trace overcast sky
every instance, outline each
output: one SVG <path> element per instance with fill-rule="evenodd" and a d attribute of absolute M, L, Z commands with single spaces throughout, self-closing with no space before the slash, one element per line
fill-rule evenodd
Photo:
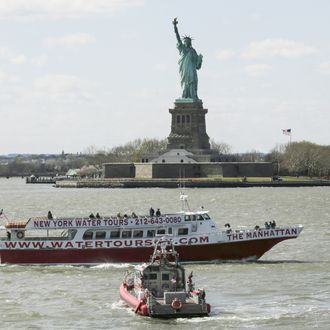
<path fill-rule="evenodd" d="M 267 152 L 276 145 L 288 142 L 288 136 L 282 134 L 282 129 L 291 128 L 293 141 L 305 140 L 321 144 L 330 144 L 330 1 L 326 0 L 213 0 L 165 0 L 0 0 L 0 154 L 17 153 L 40 153 L 81 152 L 92 146 L 108 149 L 140 137 L 163 139 L 169 135 L 171 118 L 168 110 L 181 93 L 177 62 L 179 58 L 172 22 L 177 15 L 179 32 L 193 37 L 193 47 L 203 55 L 203 64 L 199 74 L 199 96 L 209 111 L 206 116 L 207 134 L 216 141 L 228 143 L 236 153 L 254 150 Z"/>

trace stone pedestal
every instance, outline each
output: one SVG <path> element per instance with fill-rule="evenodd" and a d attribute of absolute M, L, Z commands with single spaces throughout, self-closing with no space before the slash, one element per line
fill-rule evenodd
<path fill-rule="evenodd" d="M 177 99 L 175 102 L 175 107 L 169 110 L 172 116 L 171 127 L 171 132 L 168 138 L 168 142 L 167 149 L 184 149 L 197 154 L 209 153 L 210 149 L 209 137 L 206 132 L 205 115 L 209 110 L 203 108 L 203 104 L 201 100 L 183 99 Z"/>

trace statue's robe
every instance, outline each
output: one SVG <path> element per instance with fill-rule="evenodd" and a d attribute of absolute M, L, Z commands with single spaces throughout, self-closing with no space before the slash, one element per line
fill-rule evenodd
<path fill-rule="evenodd" d="M 180 54 L 179 65 L 179 70 L 181 77 L 181 85 L 183 90 L 182 97 L 187 98 L 198 99 L 197 92 L 198 79 L 197 74 L 197 69 L 201 69 L 202 60 L 202 56 L 198 55 L 194 48 L 190 47 L 186 47 L 183 43 L 177 45 Z"/>

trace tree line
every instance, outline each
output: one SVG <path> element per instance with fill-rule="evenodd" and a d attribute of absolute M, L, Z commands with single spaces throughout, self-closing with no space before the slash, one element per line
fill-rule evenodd
<path fill-rule="evenodd" d="M 265 160 L 271 161 L 277 164 L 279 174 L 284 175 L 293 175 L 316 176 L 321 177 L 330 175 L 330 145 L 320 145 L 306 141 L 302 141 L 300 142 L 292 142 L 288 144 L 276 146 L 267 156 Z"/>
<path fill-rule="evenodd" d="M 120 146 L 117 146 L 108 150 L 90 146 L 84 152 L 75 154 L 65 154 L 65 153 L 54 155 L 18 155 L 14 157 L 0 156 L 0 176 L 26 176 L 33 175 L 46 176 L 65 175 L 69 169 L 79 169 L 79 176 L 87 176 L 100 175 L 102 171 L 102 164 L 106 163 L 121 162 L 140 162 L 142 158 L 146 157 L 150 160 L 157 157 L 166 151 L 167 139 L 137 139 Z M 283 175 L 290 175 L 325 176 L 329 176 L 330 172 L 330 146 L 324 146 L 305 141 L 279 145 L 274 148 L 267 154 L 259 152 L 255 150 L 245 153 L 232 153 L 230 145 L 226 143 L 211 141 L 211 148 L 217 151 L 219 156 L 217 161 L 228 162 L 262 162 L 264 161 L 273 162 L 276 174 Z"/>

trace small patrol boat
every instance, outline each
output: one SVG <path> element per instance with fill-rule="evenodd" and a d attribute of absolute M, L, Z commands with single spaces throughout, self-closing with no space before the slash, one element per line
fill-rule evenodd
<path fill-rule="evenodd" d="M 205 300 L 205 289 L 195 289 L 195 285 L 192 281 L 193 274 L 191 272 L 186 281 L 185 270 L 183 266 L 179 264 L 179 257 L 174 247 L 173 241 L 165 238 L 162 238 L 155 242 L 154 251 L 150 263 L 136 266 L 133 271 L 127 273 L 119 289 L 121 299 L 127 303 L 132 308 L 136 314 L 158 318 L 201 317 L 210 315 L 211 307 Z"/>

